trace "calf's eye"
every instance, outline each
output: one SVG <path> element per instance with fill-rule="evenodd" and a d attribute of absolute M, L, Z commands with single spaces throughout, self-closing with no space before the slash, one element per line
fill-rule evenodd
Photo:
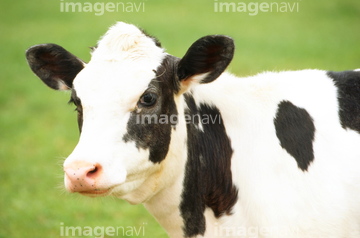
<path fill-rule="evenodd" d="M 157 99 L 157 95 L 153 93 L 147 93 L 143 95 L 142 95 L 139 101 L 139 104 L 144 107 L 148 107 L 152 106 L 156 103 Z"/>

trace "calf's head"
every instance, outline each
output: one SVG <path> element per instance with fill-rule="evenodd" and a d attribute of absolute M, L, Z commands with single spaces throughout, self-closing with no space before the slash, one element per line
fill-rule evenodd
<path fill-rule="evenodd" d="M 150 177 L 160 178 L 167 161 L 172 159 L 175 153 L 169 152 L 174 148 L 184 148 L 186 139 L 186 128 L 183 117 L 184 111 L 183 94 L 193 86 L 200 83 L 209 83 L 218 77 L 225 69 L 232 59 L 234 48 L 233 41 L 228 37 L 217 35 L 203 37 L 195 42 L 188 50 L 182 59 L 166 54 L 156 39 L 147 35 L 135 26 L 119 22 L 109 29 L 92 52 L 92 57 L 89 63 L 85 63 L 58 45 L 52 44 L 35 45 L 26 52 L 27 60 L 34 73 L 46 84 L 53 89 L 71 91 L 71 102 L 75 104 L 78 115 L 78 122 L 81 133 L 77 146 L 64 163 L 65 185 L 68 191 L 81 193 L 88 196 L 112 195 L 124 198 L 130 193 L 135 191 L 150 180 Z"/>

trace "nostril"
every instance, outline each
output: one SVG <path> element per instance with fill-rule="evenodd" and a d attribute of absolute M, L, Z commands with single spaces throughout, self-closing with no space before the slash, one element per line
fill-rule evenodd
<path fill-rule="evenodd" d="M 86 177 L 93 178 L 97 177 L 97 175 L 98 177 L 101 171 L 101 166 L 98 164 L 97 164 L 95 165 L 94 166 L 91 170 L 90 169 L 86 175 Z"/>
<path fill-rule="evenodd" d="M 73 192 L 80 192 L 93 190 L 98 188 L 97 185 L 101 179 L 102 172 L 103 170 L 102 166 L 98 163 L 90 163 L 83 161 L 77 161 L 71 163 L 64 167 L 65 177 L 65 184 L 68 191 Z"/>
<path fill-rule="evenodd" d="M 96 173 L 98 169 L 96 166 L 94 169 L 88 172 L 88 173 L 93 174 L 91 173 Z"/>

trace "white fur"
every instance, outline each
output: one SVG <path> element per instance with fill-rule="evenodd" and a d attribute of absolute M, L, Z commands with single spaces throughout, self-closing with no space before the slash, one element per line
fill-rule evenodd
<path fill-rule="evenodd" d="M 124 143 L 122 138 L 126 132 L 127 122 L 141 95 L 146 90 L 149 83 L 155 76 L 153 70 L 157 68 L 165 55 L 162 49 L 155 46 L 154 42 L 134 26 L 123 23 L 118 23 L 110 29 L 100 41 L 97 48 L 93 53 L 91 61 L 87 65 L 74 80 L 74 87 L 82 103 L 84 122 L 79 142 L 75 149 L 65 162 L 64 167 L 78 160 L 85 160 L 90 163 L 102 165 L 104 171 L 102 180 L 98 186 L 109 186 L 113 188 L 111 194 L 125 199 L 132 203 L 142 203 L 150 196 L 142 191 L 139 195 L 137 189 L 141 186 L 145 186 L 151 180 L 146 177 L 155 176 L 161 165 L 155 165 L 147 159 L 149 155 L 149 150 L 138 150 L 133 142 Z M 154 194 L 150 187 L 148 188 L 150 195 Z"/>
<path fill-rule="evenodd" d="M 230 74 L 225 73 L 212 83 L 191 85 L 196 101 L 213 104 L 219 108 L 234 151 L 232 162 L 233 181 L 239 190 L 239 199 L 234 207 L 232 216 L 226 216 L 216 219 L 210 209 L 206 209 L 206 237 L 309 238 L 360 238 L 360 136 L 352 130 L 343 130 L 339 121 L 336 88 L 324 71 L 314 70 L 274 73 L 269 72 L 246 78 L 237 78 Z M 185 120 L 181 119 L 172 134 L 169 152 L 166 159 L 158 165 L 148 161 L 149 150 L 138 150 L 133 142 L 124 143 L 122 138 L 126 132 L 127 121 L 139 98 L 155 75 L 154 71 L 159 65 L 166 54 L 134 26 L 123 23 L 118 23 L 110 29 L 100 41 L 90 61 L 85 68 L 75 79 L 74 87 L 82 103 L 84 114 L 83 130 L 78 144 L 73 152 L 65 161 L 64 166 L 74 162 L 84 160 L 88 162 L 102 165 L 104 172 L 97 186 L 112 189 L 107 195 L 113 195 L 126 200 L 133 204 L 143 203 L 172 237 L 182 237 L 182 220 L 179 209 L 186 159 L 186 129 Z M 314 146 L 315 159 L 306 173 L 298 169 L 295 159 L 280 147 L 273 123 L 278 103 L 284 99 L 307 110 L 314 120 L 316 130 Z M 183 116 L 185 105 L 182 95 L 176 95 L 175 100 L 180 119 Z"/>
<path fill-rule="evenodd" d="M 227 234 L 248 234 L 240 237 L 289 237 L 293 238 L 352 237 L 360 237 L 360 206 L 358 202 L 360 198 L 360 137 L 356 132 L 342 129 L 339 121 L 336 89 L 331 79 L 326 76 L 326 72 L 318 70 L 305 70 L 296 72 L 264 73 L 250 78 L 237 78 L 228 74 L 224 74 L 213 83 L 199 86 L 193 90 L 197 100 L 212 103 L 218 107 L 222 113 L 227 132 L 235 149 L 232 161 L 233 180 L 239 189 L 239 200 L 234 210 L 234 216 L 228 220 L 223 219 L 223 230 L 219 228 L 222 223 L 212 224 L 207 225 L 217 228 L 218 234 L 221 230 L 226 233 L 226 227 L 234 232 Z M 298 169 L 295 159 L 280 147 L 275 131 L 273 121 L 275 117 L 278 103 L 283 100 L 289 100 L 297 106 L 305 108 L 313 118 L 316 129 L 314 147 L 315 159 L 306 173 Z M 254 228 L 258 229 L 255 233 Z"/>

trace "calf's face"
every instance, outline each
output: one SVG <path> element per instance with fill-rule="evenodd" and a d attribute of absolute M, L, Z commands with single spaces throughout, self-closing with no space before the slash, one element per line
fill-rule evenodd
<path fill-rule="evenodd" d="M 68 191 L 80 193 L 91 196 L 100 196 L 111 195 L 123 197 L 139 188 L 153 175 L 158 178 L 164 169 L 164 161 L 170 160 L 169 152 L 175 143 L 185 144 L 186 136 L 184 123 L 179 123 L 179 114 L 183 114 L 182 94 L 195 84 L 211 82 L 223 72 L 232 59 L 234 48 L 232 40 L 224 36 L 207 36 L 200 39 L 193 44 L 182 59 L 166 54 L 157 41 L 134 26 L 123 23 L 116 23 L 102 38 L 93 52 L 90 62 L 86 64 L 58 45 L 48 44 L 33 46 L 26 53 L 28 62 L 34 73 L 50 87 L 57 90 L 71 90 L 71 102 L 75 104 L 81 133 L 77 146 L 64 163 L 65 185 Z"/>

